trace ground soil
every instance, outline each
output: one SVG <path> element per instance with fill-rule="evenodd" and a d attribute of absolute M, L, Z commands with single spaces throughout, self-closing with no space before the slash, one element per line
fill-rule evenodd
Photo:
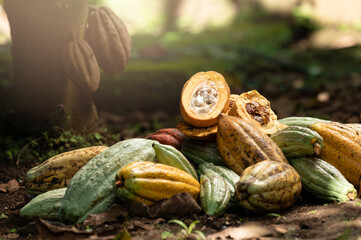
<path fill-rule="evenodd" d="M 361 234 L 361 203 L 359 199 L 346 203 L 326 203 L 315 200 L 308 193 L 303 193 L 300 199 L 290 208 L 276 215 L 257 216 L 240 211 L 229 211 L 220 217 L 211 217 L 201 213 L 186 216 L 180 219 L 188 225 L 196 220 L 200 220 L 194 229 L 201 231 L 210 239 L 357 239 Z M 23 207 L 27 200 L 24 189 L 20 189 L 11 193 L 0 193 L 1 213 L 8 217 L 0 219 L 0 233 L 3 239 L 55 239 L 59 238 L 72 239 L 115 239 L 116 235 L 126 230 L 130 235 L 132 239 L 163 239 L 166 233 L 173 233 L 173 238 L 169 237 L 168 239 L 185 239 L 181 234 L 181 227 L 176 224 L 171 224 L 165 219 L 160 218 L 152 219 L 137 217 L 132 217 L 127 220 L 125 226 L 122 216 L 117 220 L 104 223 L 94 228 L 92 234 L 81 232 L 58 229 L 59 228 L 43 230 L 45 223 L 19 217 L 19 210 Z M 75 226 L 80 230 L 85 226 Z"/>

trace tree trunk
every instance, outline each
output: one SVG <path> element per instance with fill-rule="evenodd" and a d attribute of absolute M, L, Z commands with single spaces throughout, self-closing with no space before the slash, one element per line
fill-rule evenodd
<path fill-rule="evenodd" d="M 69 80 L 65 76 L 61 61 L 61 52 L 65 44 L 73 39 L 74 35 L 79 39 L 83 39 L 85 30 L 88 11 L 88 0 L 59 0 L 55 1 L 47 0 L 5 0 L 4 5 L 9 21 L 11 29 L 13 64 L 13 83 L 7 101 L 7 105 L 19 111 L 31 114 L 35 119 L 48 120 L 60 109 L 65 110 L 59 124 L 64 127 L 79 132 L 89 132 L 96 130 L 98 119 L 97 111 L 90 94 L 80 89 Z"/>

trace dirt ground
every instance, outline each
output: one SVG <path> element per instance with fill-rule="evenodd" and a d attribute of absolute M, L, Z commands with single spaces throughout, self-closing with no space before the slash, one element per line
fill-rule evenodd
<path fill-rule="evenodd" d="M 308 193 L 302 193 L 301 197 L 291 208 L 277 214 L 271 214 L 263 216 L 256 216 L 240 211 L 229 211 L 220 217 L 213 217 L 200 213 L 187 215 L 180 219 L 189 226 L 192 222 L 199 220 L 194 229 L 201 231 L 207 238 L 216 240 L 221 239 L 357 239 L 361 234 L 361 203 L 359 199 L 346 203 L 325 203 L 314 200 Z M 126 206 L 119 206 L 122 210 L 112 211 L 117 213 L 115 218 L 109 219 L 103 223 L 91 226 L 91 232 L 83 226 L 69 226 L 61 225 L 57 222 L 46 221 L 41 219 L 33 220 L 19 217 L 19 211 L 25 204 L 27 200 L 21 181 L 20 188 L 12 192 L 0 193 L 1 214 L 7 215 L 0 219 L 0 232 L 2 239 L 150 239 L 187 239 L 181 232 L 182 227 L 173 223 L 168 223 L 168 219 L 160 218 L 152 219 L 134 216 L 128 216 Z M 188 239 L 196 239 L 196 235 L 190 235 Z M 19 171 L 20 176 L 23 171 Z"/>

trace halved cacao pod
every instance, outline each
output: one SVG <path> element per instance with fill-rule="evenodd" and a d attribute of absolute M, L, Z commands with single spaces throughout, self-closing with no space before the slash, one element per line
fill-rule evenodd
<path fill-rule="evenodd" d="M 301 192 L 302 186 L 300 175 L 297 172 L 291 165 L 282 162 L 270 161 L 262 161 L 245 169 L 241 175 L 238 183 L 237 181 L 235 196 L 240 206 L 245 209 L 253 212 L 262 214 L 282 210 L 291 206 L 298 198 Z"/>
<path fill-rule="evenodd" d="M 157 130 L 157 131 L 147 135 L 145 138 L 148 139 L 155 140 L 162 144 L 170 145 L 174 147 L 179 150 L 181 150 L 182 146 L 183 143 L 186 138 L 186 136 L 183 132 L 176 128 L 162 128 L 164 129 Z"/>
<path fill-rule="evenodd" d="M 228 110 L 224 113 L 229 114 L 230 111 L 234 104 L 235 104 L 236 100 L 239 96 L 238 94 L 230 94 L 229 101 L 229 105 Z"/>
<path fill-rule="evenodd" d="M 209 127 L 200 128 L 194 127 L 191 125 L 183 121 L 177 124 L 177 129 L 178 129 L 184 133 L 184 135 L 185 135 L 190 138 L 202 140 L 214 140 L 216 139 L 217 129 L 217 124 L 213 125 Z"/>
<path fill-rule="evenodd" d="M 103 6 L 99 8 L 93 7 L 89 10 L 87 33 L 86 33 L 87 39 L 90 45 L 94 50 L 96 56 L 100 66 L 103 70 L 111 74 L 121 73 L 125 68 L 130 58 L 131 50 L 131 39 L 126 27 L 120 18 L 110 9 L 107 7 Z"/>
<path fill-rule="evenodd" d="M 239 175 L 248 167 L 262 161 L 267 160 L 277 161 L 281 162 L 288 163 L 286 158 L 282 151 L 272 139 L 257 127 L 249 122 L 241 118 L 224 114 L 220 114 L 218 121 L 217 144 L 220 154 L 226 166 L 227 166 Z"/>
<path fill-rule="evenodd" d="M 256 90 L 251 90 L 251 91 L 243 93 L 237 98 L 230 111 L 229 110 L 229 115 L 236 116 L 244 119 L 245 120 L 250 122 L 265 133 L 270 135 L 283 128 L 286 127 L 278 122 L 276 114 L 273 111 L 270 106 L 270 102 Z"/>
<path fill-rule="evenodd" d="M 71 80 L 78 86 L 83 89 L 89 90 L 94 93 L 98 88 L 100 80 L 100 72 L 98 63 L 93 50 L 86 41 L 82 40 L 75 40 L 67 43 L 64 47 L 62 51 L 62 63 L 64 67 L 66 76 Z"/>
<path fill-rule="evenodd" d="M 217 118 L 219 114 L 228 110 L 229 104 L 230 90 L 226 81 L 222 75 L 213 71 L 206 72 L 201 72 L 197 73 L 190 78 L 183 87 L 181 95 L 180 111 L 185 122 L 194 127 L 209 127 L 215 125 L 217 122 Z"/>

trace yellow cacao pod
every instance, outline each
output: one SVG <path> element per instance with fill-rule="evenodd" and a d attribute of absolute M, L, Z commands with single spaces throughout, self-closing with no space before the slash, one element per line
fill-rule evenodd
<path fill-rule="evenodd" d="M 193 176 L 186 172 L 174 167 L 163 164 L 143 161 L 138 161 L 129 164 L 119 170 L 116 176 L 117 195 L 120 200 L 124 202 L 133 202 L 131 201 L 141 202 L 150 205 L 157 201 L 169 198 L 176 194 L 184 192 L 190 193 L 195 200 L 198 202 L 200 190 L 200 184 Z"/>
<path fill-rule="evenodd" d="M 274 141 L 267 135 L 253 124 L 238 117 L 226 115 L 227 114 L 220 114 L 218 120 L 217 143 L 218 149 L 224 163 L 231 169 L 238 174 L 242 174 L 243 170 L 252 165 L 265 160 L 270 160 L 288 163 L 288 162 L 282 151 Z"/>
<path fill-rule="evenodd" d="M 310 125 L 310 128 L 323 137 L 323 147 L 321 151 L 320 158 L 325 161 L 331 164 L 339 170 L 344 176 L 348 181 L 354 185 L 356 189 L 360 189 L 361 169 L 361 131 L 341 123 L 331 122 L 329 123 L 320 122 Z"/>

